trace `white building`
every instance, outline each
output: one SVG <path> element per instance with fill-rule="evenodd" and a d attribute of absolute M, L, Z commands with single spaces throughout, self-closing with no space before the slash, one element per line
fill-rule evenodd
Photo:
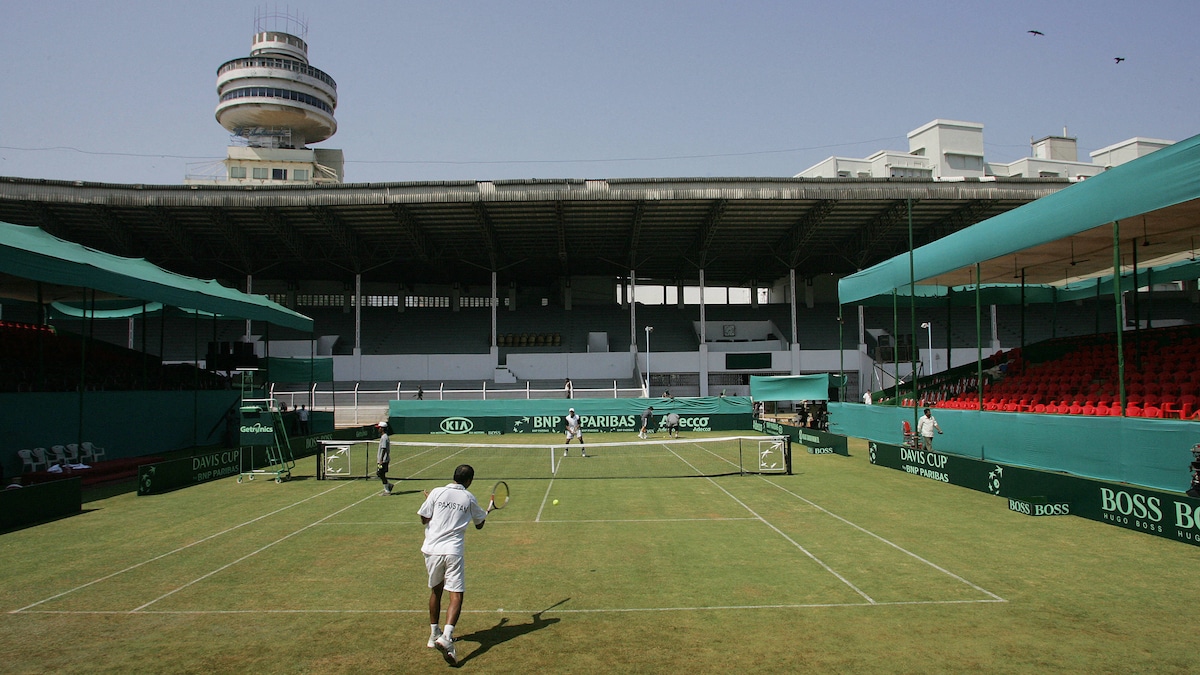
<path fill-rule="evenodd" d="M 1032 156 L 1005 164 L 987 162 L 984 155 L 983 125 L 979 123 L 936 119 L 908 133 L 909 152 L 882 150 L 862 159 L 839 157 L 830 157 L 799 173 L 795 177 L 813 177 L 888 178 L 892 177 L 941 178 L 1026 177 L 1052 177 L 1081 179 L 1096 175 L 1108 168 L 1171 145 L 1173 141 L 1137 137 L 1091 153 L 1092 162 L 1078 162 L 1076 139 L 1067 135 L 1046 137 L 1032 142 Z"/>

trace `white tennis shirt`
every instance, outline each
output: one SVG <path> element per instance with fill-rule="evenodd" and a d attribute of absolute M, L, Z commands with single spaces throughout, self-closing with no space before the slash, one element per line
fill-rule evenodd
<path fill-rule="evenodd" d="M 474 495 L 463 486 L 457 483 L 451 483 L 445 486 L 433 489 L 418 511 L 419 515 L 430 519 L 426 526 L 424 543 L 421 550 L 425 555 L 463 555 L 465 546 L 464 533 L 467 526 L 473 522 L 477 525 L 485 520 L 487 515 L 486 511 L 480 507 Z"/>

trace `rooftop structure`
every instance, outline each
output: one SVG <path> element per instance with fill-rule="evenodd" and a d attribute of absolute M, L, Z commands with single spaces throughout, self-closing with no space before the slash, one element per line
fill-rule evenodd
<path fill-rule="evenodd" d="M 1137 137 L 1091 153 L 1092 162 L 1078 162 L 1077 140 L 1064 129 L 1062 136 L 1047 136 L 1031 142 L 1031 156 L 1008 163 L 987 162 L 984 155 L 983 128 L 982 123 L 936 119 L 908 133 L 909 152 L 881 150 L 865 158 L 830 157 L 796 175 L 800 178 L 911 178 L 953 179 L 1001 177 L 1020 178 L 1064 178 L 1079 180 L 1099 174 L 1104 170 L 1170 145 L 1173 141 Z"/>

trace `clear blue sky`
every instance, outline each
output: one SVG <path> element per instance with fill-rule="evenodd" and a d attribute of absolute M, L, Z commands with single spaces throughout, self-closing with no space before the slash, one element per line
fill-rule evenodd
<path fill-rule="evenodd" d="M 936 118 L 982 122 L 987 160 L 1005 162 L 1029 155 L 1029 139 L 1063 132 L 1079 138 L 1081 161 L 1093 150 L 1136 136 L 1181 140 L 1200 132 L 1200 1 L 1177 0 L 1057 2 L 802 1 L 386 2 L 328 2 L 288 3 L 307 18 L 310 61 L 339 82 L 338 134 L 315 147 L 344 149 L 348 182 L 570 177 L 790 176 L 830 155 L 863 157 L 879 149 L 907 150 L 906 132 Z M 181 183 L 189 163 L 223 159 L 229 136 L 214 120 L 216 67 L 249 52 L 256 5 L 252 2 L 84 2 L 0 0 L 4 20 L 0 24 L 0 175 L 129 183 Z"/>

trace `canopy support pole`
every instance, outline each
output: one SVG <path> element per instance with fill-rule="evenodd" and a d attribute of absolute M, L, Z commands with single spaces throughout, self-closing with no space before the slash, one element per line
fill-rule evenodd
<path fill-rule="evenodd" d="M 917 333 L 917 326 L 915 308 L 916 303 L 913 226 L 912 213 L 912 198 L 906 200 L 909 268 L 910 328 L 912 339 L 910 345 L 911 377 L 912 378 L 914 429 L 916 429 L 919 418 L 919 378 L 917 372 L 918 341 L 916 337 Z M 932 363 L 932 352 L 929 357 Z"/>
<path fill-rule="evenodd" d="M 1124 322 L 1120 275 L 1121 261 L 1119 221 L 1113 221 L 1113 285 L 1114 307 L 1116 322 L 1116 343 L 1119 398 L 1122 416 L 1125 415 L 1127 401 L 1125 383 L 1125 372 L 1123 335 Z"/>
<path fill-rule="evenodd" d="M 977 342 L 977 388 L 978 410 L 982 412 L 984 408 L 982 352 L 981 296 L 981 264 L 977 262 L 975 265 L 975 311 Z"/>

